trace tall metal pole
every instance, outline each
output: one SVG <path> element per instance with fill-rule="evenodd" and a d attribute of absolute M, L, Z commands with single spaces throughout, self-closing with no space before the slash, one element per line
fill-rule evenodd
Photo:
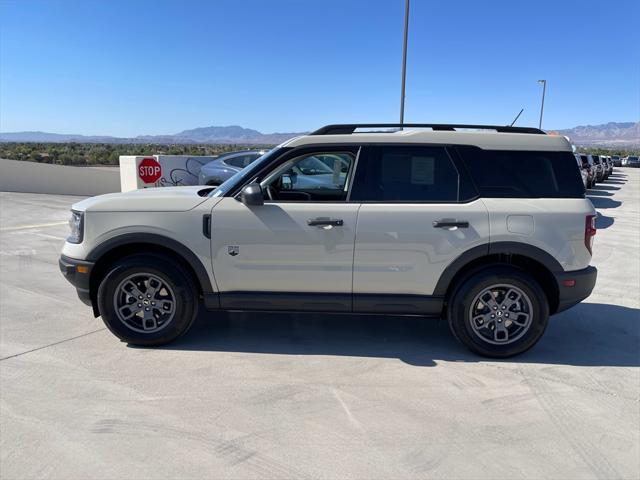
<path fill-rule="evenodd" d="M 404 37 L 403 52 L 402 74 L 401 91 L 400 114 L 400 121 L 401 129 L 404 122 L 404 113 L 405 93 L 406 71 L 407 43 L 408 34 L 409 12 L 409 0 L 406 0 L 405 5 Z"/>
<path fill-rule="evenodd" d="M 545 80 L 538 80 L 538 83 L 542 83 L 543 87 L 542 97 L 540 114 L 539 125 L 539 129 L 542 129 L 542 123 L 543 117 L 544 105 L 546 89 L 546 85 L 547 81 Z"/>

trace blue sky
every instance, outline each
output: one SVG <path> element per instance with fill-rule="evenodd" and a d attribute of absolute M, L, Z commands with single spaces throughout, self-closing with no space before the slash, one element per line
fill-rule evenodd
<path fill-rule="evenodd" d="M 126 136 L 175 133 L 188 128 L 212 125 L 239 125 L 265 132 L 309 130 L 328 123 L 361 121 L 390 122 L 398 121 L 404 0 L 367 1 L 331 0 L 207 0 L 102 0 L 0 0 L 0 131 L 40 130 L 54 132 Z M 543 127 L 550 129 L 617 121 L 639 121 L 640 113 L 640 1 L 620 1 L 442 1 L 412 0 L 409 39 L 405 122 L 509 123 L 521 108 L 525 110 L 517 125 L 537 125 L 541 90 L 536 79 L 549 80 Z"/>

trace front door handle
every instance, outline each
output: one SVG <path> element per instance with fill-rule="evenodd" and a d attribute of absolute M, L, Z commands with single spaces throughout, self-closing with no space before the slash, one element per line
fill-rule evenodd
<path fill-rule="evenodd" d="M 437 220 L 432 222 L 433 228 L 452 228 L 456 227 L 459 228 L 469 228 L 469 221 L 460 221 L 453 219 L 440 219 L 442 220 Z"/>
<path fill-rule="evenodd" d="M 335 219 L 325 218 L 319 217 L 321 218 L 310 219 L 306 222 L 309 226 L 324 227 L 332 227 L 343 226 L 344 222 L 342 219 Z"/>

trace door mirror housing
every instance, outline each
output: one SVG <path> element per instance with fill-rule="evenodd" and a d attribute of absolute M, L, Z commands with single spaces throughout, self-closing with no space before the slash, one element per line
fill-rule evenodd
<path fill-rule="evenodd" d="M 260 206 L 264 205 L 264 199 L 261 187 L 258 183 L 252 183 L 247 185 L 242 189 L 241 194 L 241 200 L 245 205 L 250 206 Z"/>

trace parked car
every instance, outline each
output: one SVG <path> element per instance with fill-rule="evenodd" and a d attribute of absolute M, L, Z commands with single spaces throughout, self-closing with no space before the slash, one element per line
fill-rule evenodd
<path fill-rule="evenodd" d="M 620 156 L 616 155 L 612 155 L 611 157 L 614 165 L 615 166 L 619 167 L 622 166 L 621 160 L 622 160 Z"/>
<path fill-rule="evenodd" d="M 581 162 L 583 170 L 587 173 L 587 184 L 586 188 L 591 189 L 595 184 L 595 170 L 592 159 L 590 155 L 580 154 Z"/>
<path fill-rule="evenodd" d="M 201 169 L 199 175 L 199 185 L 217 186 L 221 184 L 229 178 L 237 173 L 264 154 L 267 150 L 248 150 L 242 151 L 231 152 L 224 154 L 204 165 Z"/>
<path fill-rule="evenodd" d="M 447 319 L 454 336 L 476 354 L 504 358 L 526 351 L 539 341 L 551 315 L 566 310 L 590 295 L 598 273 L 591 263 L 596 213 L 585 193 L 569 141 L 535 128 L 431 124 L 405 125 L 403 131 L 356 133 L 359 128 L 397 128 L 401 125 L 372 125 L 331 125 L 279 145 L 215 189 L 199 186 L 140 190 L 89 198 L 72 206 L 71 233 L 62 250 L 59 267 L 81 298 L 118 338 L 131 344 L 152 346 L 169 343 L 188 331 L 201 305 L 208 310 L 261 310 L 367 314 L 376 313 L 416 315 Z M 330 175 L 318 162 L 332 169 Z"/>
<path fill-rule="evenodd" d="M 636 156 L 629 156 L 627 157 L 626 166 L 628 167 L 632 167 L 636 168 L 640 167 L 640 157 Z"/>
<path fill-rule="evenodd" d="M 605 177 L 605 168 L 602 159 L 597 155 L 591 155 L 593 160 L 593 163 L 596 168 L 596 182 L 599 182 L 604 181 Z"/>
<path fill-rule="evenodd" d="M 613 170 L 613 164 L 610 157 L 608 156 L 601 156 L 602 161 L 605 169 L 605 179 L 608 179 Z"/>
<path fill-rule="evenodd" d="M 576 153 L 574 155 L 576 159 L 577 165 L 580 172 L 585 189 L 590 188 L 589 176 L 587 168 L 584 167 L 583 164 L 582 160 L 581 155 Z"/>

